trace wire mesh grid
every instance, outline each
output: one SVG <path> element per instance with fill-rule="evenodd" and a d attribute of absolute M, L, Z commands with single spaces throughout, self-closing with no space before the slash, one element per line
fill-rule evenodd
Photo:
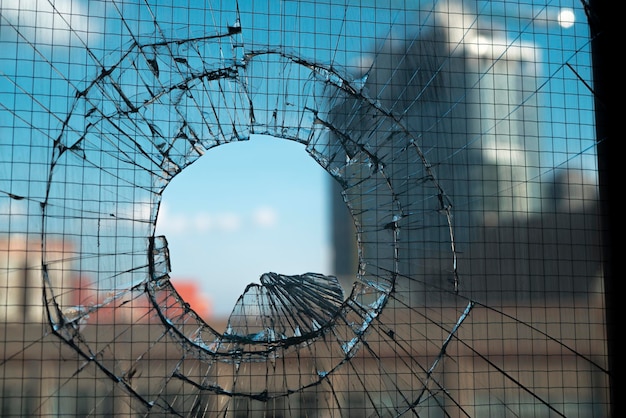
<path fill-rule="evenodd" d="M 278 1 L 274 2 L 78 1 L 3 1 L 0 9 L 0 315 L 3 319 L 1 416 L 351 416 L 551 416 L 586 417 L 608 415 L 608 373 L 597 179 L 596 140 L 589 26 L 584 2 L 450 1 Z M 167 238 L 155 233 L 164 191 L 177 175 L 213 149 L 261 135 L 296 142 L 333 180 L 332 224 L 335 259 L 330 271 L 292 273 L 259 271 L 259 280 L 245 287 L 227 318 L 206 318 L 191 307 L 174 281 Z M 224 286 L 207 264 L 209 287 Z M 246 263 L 246 254 L 232 254 L 232 264 Z"/>

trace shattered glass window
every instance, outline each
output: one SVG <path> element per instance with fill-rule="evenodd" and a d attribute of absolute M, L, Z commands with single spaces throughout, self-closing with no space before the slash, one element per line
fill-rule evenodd
<path fill-rule="evenodd" d="M 609 386 L 590 32 L 585 1 L 344 1 L 208 2 L 35 0 L 0 4 L 0 314 L 2 318 L 1 405 L 2 416 L 334 416 L 478 416 L 608 416 Z M 208 318 L 196 310 L 176 281 L 167 236 L 156 233 L 165 191 L 175 177 L 216 148 L 261 137 L 294 142 L 331 178 L 329 206 L 334 263 L 325 271 L 257 271 L 224 318 Z M 225 285 L 206 263 L 207 289 Z M 248 262 L 245 253 L 230 254 L 232 266 Z M 204 182 L 229 182 L 218 175 Z"/>

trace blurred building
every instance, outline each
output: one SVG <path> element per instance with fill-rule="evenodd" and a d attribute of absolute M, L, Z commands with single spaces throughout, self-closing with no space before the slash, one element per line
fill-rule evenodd
<path fill-rule="evenodd" d="M 399 231 L 399 271 L 409 273 L 396 279 L 395 297 L 401 303 L 391 305 L 399 319 L 425 309 L 435 317 L 445 314 L 456 301 L 452 283 L 458 279 L 460 295 L 515 317 L 516 321 L 472 317 L 485 327 L 470 326 L 465 342 L 482 340 L 490 358 L 505 359 L 517 376 L 528 370 L 550 399 L 555 395 L 567 404 L 565 416 L 606 416 L 606 379 L 573 364 L 564 352 L 533 344 L 516 330 L 516 324 L 543 324 L 569 345 L 589 347 L 589 358 L 605 359 L 604 329 L 601 222 L 595 173 L 577 166 L 563 166 L 543 174 L 540 170 L 540 110 L 545 109 L 537 92 L 542 59 L 534 45 L 506 39 L 503 29 L 485 24 L 459 2 L 439 2 L 430 27 L 426 26 L 414 39 L 390 39 L 362 59 L 357 79 L 366 79 L 366 93 L 398 118 L 412 133 L 451 205 L 456 260 L 453 266 L 450 234 L 446 225 L 431 225 L 433 208 L 424 205 L 423 224 Z M 331 229 L 334 252 L 333 272 L 348 290 L 357 278 L 359 248 L 355 223 L 360 223 L 360 213 L 350 214 L 339 184 L 334 183 L 331 192 Z M 485 372 L 489 379 L 501 379 L 471 360 L 477 352 L 459 354 L 450 373 L 471 387 L 469 416 L 508 416 L 506 399 L 504 381 L 488 389 L 479 388 L 473 378 Z M 409 196 L 412 202 L 437 198 L 438 190 L 428 184 L 428 174 L 422 165 L 405 168 L 408 177 L 427 180 Z M 352 103 L 336 108 L 334 118 L 358 137 L 360 126 L 348 122 L 366 120 Z M 534 417 L 532 402 L 516 412 Z M 575 380 L 581 392 L 566 390 L 555 393 Z M 585 331 L 562 328 L 570 322 L 582 325 Z M 428 325 L 418 332 L 428 335 Z M 373 137 L 372 148 L 380 144 Z M 519 402 L 510 398 L 511 406 Z"/>
<path fill-rule="evenodd" d="M 79 284 L 78 278 L 69 273 L 73 271 L 72 266 L 77 258 L 74 244 L 60 239 L 51 239 L 46 242 L 45 249 L 40 240 L 36 239 L 30 239 L 24 235 L 13 235 L 5 238 L 0 238 L 0 318 L 6 323 L 41 323 L 44 319 L 44 294 L 42 265 L 45 261 L 48 279 L 51 288 L 58 290 L 58 301 L 65 306 L 71 306 L 72 293 L 67 290 L 76 288 Z"/>
<path fill-rule="evenodd" d="M 248 396 L 230 397 L 211 391 L 190 391 L 186 381 L 168 377 L 184 359 L 187 378 L 205 383 L 208 370 L 212 371 L 208 382 L 232 379 L 234 363 L 223 360 L 213 363 L 209 356 L 196 358 L 178 340 L 169 338 L 167 327 L 158 316 L 143 292 L 136 292 L 94 310 L 79 326 L 86 341 L 97 341 L 100 352 L 89 352 L 102 363 L 114 351 L 117 364 L 104 364 L 116 376 L 108 376 L 88 357 L 78 355 L 76 349 L 85 349 L 78 336 L 68 342 L 54 335 L 44 317 L 31 321 L 10 313 L 0 326 L 1 344 L 0 416 L 6 417 L 66 416 L 131 417 L 165 417 L 175 413 L 184 416 L 212 416 L 260 418 L 270 416 L 375 416 L 382 411 L 399 411 L 414 399 L 424 398 L 416 408 L 422 416 L 434 417 L 453 416 L 460 411 L 469 416 L 505 416 L 509 413 L 522 415 L 554 408 L 568 416 L 605 416 L 606 392 L 606 375 L 588 359 L 601 363 L 605 355 L 601 298 L 599 294 L 587 300 L 590 309 L 554 304 L 538 304 L 532 307 L 509 307 L 497 312 L 484 309 L 474 310 L 467 324 L 459 329 L 456 339 L 448 347 L 434 378 L 423 368 L 441 355 L 442 341 L 446 336 L 443 324 L 455 324 L 459 311 L 454 307 L 444 307 L 436 312 L 430 307 L 411 310 L 387 309 L 377 318 L 382 328 L 391 323 L 397 335 L 415 335 L 412 341 L 395 341 L 399 345 L 410 343 L 401 350 L 394 344 L 381 344 L 381 350 L 374 354 L 363 347 L 352 360 L 355 368 L 373 371 L 356 376 L 352 366 L 339 367 L 328 376 L 328 382 L 303 388 L 287 396 L 278 396 L 263 400 Z M 306 345 L 280 360 L 280 367 L 272 371 L 265 362 L 246 363 L 246 375 L 238 378 L 238 391 L 253 393 L 273 381 L 283 391 L 285 381 L 290 380 L 299 388 L 300 371 L 318 369 L 321 360 Z M 6 266 L 41 256 L 41 246 L 31 242 L 32 254 L 20 243 L 14 247 L 2 246 Z M 353 389 L 353 383 L 395 377 L 392 391 L 365 392 Z M 44 311 L 43 300 L 33 293 L 34 298 L 23 305 L 39 313 Z M 3 290 L 17 286 L 24 277 L 16 274 L 9 277 L 3 276 Z M 547 339 L 541 332 L 555 318 L 577 318 L 559 323 Z M 431 378 L 447 392 L 436 388 L 426 398 L 422 392 Z M 177 307 L 166 308 L 162 310 L 173 318 L 183 313 Z M 12 312 L 16 305 L 4 299 L 0 308 Z M 56 260 L 66 259 L 57 247 L 50 245 Z M 225 330 L 226 322 L 218 318 L 214 326 Z M 89 300 L 88 293 L 77 292 L 83 301 Z M 517 376 L 518 382 L 507 379 L 508 373 Z M 8 270 L 0 269 L 0 276 Z"/>
<path fill-rule="evenodd" d="M 118 334 L 119 344 L 109 348 L 132 361 L 135 351 L 154 335 L 163 332 L 161 322 L 152 303 L 143 291 L 114 292 L 98 290 L 98 284 L 88 277 L 81 274 L 77 267 L 80 257 L 73 242 L 51 236 L 44 244 L 38 239 L 16 234 L 0 237 L 0 355 L 2 359 L 0 363 L 0 417 L 66 416 L 135 416 L 131 407 L 132 397 L 104 376 L 97 376 L 96 367 L 78 356 L 72 347 L 52 333 L 49 318 L 57 322 L 61 311 L 65 322 L 77 318 L 76 324 L 82 333 L 113 341 Z M 176 280 L 177 293 L 205 319 L 211 319 L 211 308 L 195 280 Z M 138 325 L 130 336 L 119 329 L 130 329 L 130 324 Z M 183 314 L 172 307 L 167 312 L 171 315 Z M 159 351 L 160 358 L 166 359 L 169 354 Z M 155 367 L 163 367 L 163 362 L 156 362 Z M 44 287 L 44 276 L 50 285 Z M 54 292 L 55 302 L 50 301 Z M 142 386 L 141 391 L 150 390 Z"/>
<path fill-rule="evenodd" d="M 395 115 L 411 131 L 435 178 L 451 203 L 452 224 L 460 289 L 463 294 L 487 303 L 550 297 L 561 291 L 568 294 L 586 292 L 596 284 L 600 271 L 600 242 L 596 191 L 593 179 L 586 176 L 583 169 L 558 170 L 542 176 L 540 170 L 540 96 L 537 92 L 542 59 L 535 45 L 507 39 L 502 28 L 481 21 L 463 2 L 439 2 L 429 25 L 411 39 L 392 38 L 361 60 L 359 78 L 367 74 L 367 93 Z M 401 230 L 400 270 L 411 277 L 400 284 L 416 303 L 440 304 L 454 281 L 450 232 L 446 225 L 436 223 L 433 213 L 438 208 L 424 204 L 423 224 Z M 353 219 L 342 200 L 340 186 L 332 185 L 332 237 L 334 249 L 334 273 L 349 288 L 356 277 L 358 262 L 356 233 Z M 407 194 L 411 202 L 436 200 L 438 191 L 428 181 L 429 174 L 421 164 L 405 170 L 415 180 Z M 335 118 L 359 121 L 352 105 L 336 109 Z M 563 267 L 573 259 L 577 267 Z M 359 126 L 349 126 L 357 136 Z"/>

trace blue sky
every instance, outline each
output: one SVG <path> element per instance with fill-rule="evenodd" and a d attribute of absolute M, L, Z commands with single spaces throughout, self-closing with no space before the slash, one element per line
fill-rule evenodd
<path fill-rule="evenodd" d="M 164 191 L 162 204 L 157 223 L 157 233 L 167 236 L 172 266 L 172 280 L 193 279 L 210 285 L 204 287 L 207 297 L 211 300 L 216 314 L 228 313 L 247 284 L 258 281 L 261 274 L 270 271 L 286 274 L 299 274 L 307 272 L 330 273 L 329 185 L 332 179 L 306 152 L 303 145 L 292 141 L 265 136 L 253 136 L 249 141 L 226 144 L 212 149 L 174 178 Z"/>

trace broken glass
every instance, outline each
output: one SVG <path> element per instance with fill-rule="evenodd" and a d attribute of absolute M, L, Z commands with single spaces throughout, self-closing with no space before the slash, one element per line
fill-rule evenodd
<path fill-rule="evenodd" d="M 166 2 L 114 2 L 98 2 L 0 6 L 2 23 L 0 176 L 2 299 L 5 328 L 3 393 L 18 378 L 38 396 L 27 406 L 37 413 L 118 414 L 197 416 L 281 415 L 460 416 L 544 414 L 548 416 L 601 415 L 606 403 L 608 380 L 603 324 L 599 231 L 594 196 L 595 149 L 588 32 L 583 4 L 564 1 L 557 4 L 447 1 L 392 5 L 285 1 L 264 5 L 218 3 L 197 9 Z M 292 274 L 259 271 L 259 280 L 243 289 L 228 319 L 207 322 L 176 292 L 167 238 L 154 234 L 164 191 L 173 178 L 215 147 L 248 140 L 257 134 L 297 142 L 335 180 L 358 257 L 344 276 L 332 271 Z M 13 367 L 29 359 L 54 366 L 47 372 Z M 246 255 L 234 254 L 233 264 Z"/>

